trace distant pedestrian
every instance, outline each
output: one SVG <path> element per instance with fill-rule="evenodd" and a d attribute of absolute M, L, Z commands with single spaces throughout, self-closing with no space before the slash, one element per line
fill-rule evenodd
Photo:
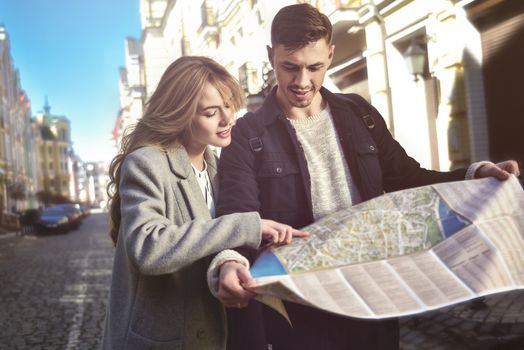
<path fill-rule="evenodd" d="M 303 236 L 303 232 L 270 220 L 262 220 L 256 212 L 229 215 L 214 219 L 216 195 L 216 157 L 208 146 L 225 147 L 231 142 L 231 129 L 235 123 L 234 114 L 243 104 L 243 93 L 238 83 L 224 68 L 209 58 L 187 56 L 178 59 L 168 67 L 147 104 L 145 112 L 132 132 L 124 136 L 120 154 L 115 157 L 110 167 L 112 197 L 110 211 L 112 225 L 110 234 L 116 246 L 111 288 L 108 305 L 103 343 L 103 349 L 225 349 L 226 339 L 225 311 L 223 305 L 210 294 L 206 281 L 207 257 L 225 249 L 246 245 L 255 249 L 264 240 L 278 243 L 289 242 L 294 235 Z M 227 250 L 223 253 L 230 260 L 246 265 L 247 261 L 236 252 Z"/>

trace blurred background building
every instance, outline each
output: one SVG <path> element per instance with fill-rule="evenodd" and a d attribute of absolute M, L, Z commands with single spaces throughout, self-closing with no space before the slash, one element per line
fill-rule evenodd
<path fill-rule="evenodd" d="M 255 110 L 275 83 L 272 69 L 267 59 L 266 46 L 270 44 L 270 24 L 277 11 L 284 6 L 299 2 L 308 2 L 326 14 L 333 24 L 335 55 L 323 85 L 335 92 L 353 92 L 362 95 L 380 111 L 393 135 L 423 167 L 438 170 L 454 169 L 478 160 L 498 161 L 511 158 L 524 162 L 524 101 L 520 84 L 524 79 L 524 0 L 347 0 L 283 1 L 261 0 L 140 0 L 141 37 L 125 39 L 125 66 L 119 69 L 120 106 L 112 132 L 117 149 L 125 130 L 132 127 L 142 115 L 145 103 L 156 87 L 162 73 L 173 60 L 185 55 L 205 55 L 213 58 L 226 67 L 241 82 L 247 97 L 246 110 Z M 42 111 L 33 115 L 29 98 L 20 84 L 20 75 L 11 57 L 9 36 L 6 28 L 0 24 L 0 226 L 9 225 L 20 211 L 63 201 L 72 201 L 95 205 L 106 204 L 107 164 L 86 163 L 75 154 L 71 138 L 71 126 L 67 116 L 52 115 L 47 101 Z"/>
<path fill-rule="evenodd" d="M 140 0 L 142 37 L 126 41 L 126 67 L 121 69 L 121 107 L 113 132 L 116 146 L 120 142 L 124 128 L 141 117 L 144 103 L 153 91 L 162 73 L 170 62 L 183 55 L 207 55 L 217 60 L 239 79 L 248 97 L 248 109 L 257 108 L 273 82 L 271 68 L 267 59 L 266 46 L 270 44 L 270 22 L 281 7 L 298 2 L 309 2 L 330 17 L 334 30 L 335 56 L 324 85 L 334 91 L 359 93 L 381 112 L 394 136 L 422 166 L 437 170 L 446 170 L 464 166 L 478 160 L 524 159 L 524 99 L 519 84 L 524 76 L 524 0 L 340 0 L 292 1 L 244 0 Z"/>
<path fill-rule="evenodd" d="M 86 182 L 87 185 L 86 190 L 86 194 L 87 198 L 83 202 L 91 204 L 101 208 L 105 208 L 107 204 L 107 195 L 106 190 L 109 180 L 107 164 L 103 162 L 85 162 Z"/>
<path fill-rule="evenodd" d="M 56 198 L 64 201 L 74 196 L 70 189 L 70 183 L 72 179 L 70 155 L 72 151 L 72 144 L 70 134 L 70 121 L 64 116 L 53 115 L 49 112 L 51 108 L 46 100 L 43 113 L 37 113 L 35 120 L 40 129 L 41 136 L 37 144 L 39 157 L 38 198 L 44 205 L 48 205 Z"/>
<path fill-rule="evenodd" d="M 65 116 L 53 115 L 47 100 L 42 112 L 32 114 L 30 100 L 21 86 L 19 73 L 15 66 L 11 55 L 9 35 L 5 27 L 0 24 L 0 229 L 16 227 L 18 214 L 26 210 L 50 205 L 61 202 L 82 202 L 88 204 L 104 203 L 108 197 L 97 187 L 90 198 L 87 194 L 88 180 L 85 169 L 87 165 L 74 153 L 71 137 L 71 127 L 69 119 Z M 103 186 L 104 176 L 100 174 L 102 181 L 94 183 Z M 96 169 L 101 169 L 103 165 L 97 164 Z M 105 173 L 101 170 L 97 170 L 101 174 Z"/>
<path fill-rule="evenodd" d="M 19 73 L 15 66 L 11 56 L 9 36 L 4 26 L 0 25 L 0 225 L 5 221 L 10 223 L 14 221 L 14 213 L 26 207 L 34 199 L 28 194 L 36 188 L 35 161 L 33 157 L 35 149 L 32 139 L 34 130 L 31 123 L 31 111 L 29 99 L 21 87 Z"/>

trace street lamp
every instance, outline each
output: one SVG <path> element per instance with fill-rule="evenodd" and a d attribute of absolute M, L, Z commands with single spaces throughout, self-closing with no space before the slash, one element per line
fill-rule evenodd
<path fill-rule="evenodd" d="M 420 44 L 413 40 L 410 45 L 403 54 L 403 57 L 406 63 L 409 73 L 414 76 L 414 82 L 418 81 L 418 75 L 422 76 L 424 72 L 426 56 L 426 52 L 420 45 Z"/>

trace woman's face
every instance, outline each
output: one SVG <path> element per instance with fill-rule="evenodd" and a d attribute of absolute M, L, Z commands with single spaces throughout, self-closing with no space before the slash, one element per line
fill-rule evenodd
<path fill-rule="evenodd" d="M 233 111 L 228 103 L 224 101 L 219 92 L 212 84 L 208 83 L 204 88 L 202 96 L 199 102 L 196 114 L 193 118 L 192 127 L 192 136 L 188 146 L 196 150 L 203 149 L 208 145 L 219 147 L 225 147 L 229 145 L 231 141 L 231 130 L 234 123 L 234 115 Z"/>

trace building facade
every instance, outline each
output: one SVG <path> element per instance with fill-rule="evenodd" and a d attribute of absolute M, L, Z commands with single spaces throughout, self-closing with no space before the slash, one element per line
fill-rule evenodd
<path fill-rule="evenodd" d="M 485 159 L 496 161 L 511 158 L 523 161 L 524 146 L 519 135 L 524 132 L 524 120 L 518 117 L 524 109 L 523 104 L 519 98 L 517 85 L 524 73 L 522 68 L 523 50 L 520 44 L 523 34 L 524 3 L 519 1 L 477 0 L 452 1 L 444 0 L 427 1 L 421 0 L 379 0 L 375 1 L 324 1 L 325 8 L 331 7 L 330 17 L 334 25 L 336 56 L 329 73 L 341 90 L 361 93 L 382 113 L 395 137 L 416 160 L 429 169 L 446 170 L 466 165 L 470 162 Z M 415 76 L 409 69 L 409 54 L 417 50 L 423 58 L 423 64 Z"/>
<path fill-rule="evenodd" d="M 72 147 L 70 121 L 64 116 L 52 115 L 47 100 L 43 112 L 39 112 L 33 118 L 29 98 L 21 86 L 19 73 L 11 57 L 9 37 L 5 27 L 0 25 L 0 226 L 4 227 L 15 228 L 18 215 L 25 210 L 62 201 L 81 201 L 81 193 L 85 186 L 86 177 L 76 173 L 73 168 L 80 161 L 80 169 L 84 166 L 79 157 L 75 156 Z"/>
<path fill-rule="evenodd" d="M 64 116 L 52 115 L 50 111 L 51 108 L 47 102 L 44 108 L 44 112 L 36 114 L 36 122 L 40 129 L 41 139 L 38 146 L 39 164 L 38 184 L 39 192 L 39 200 L 43 205 L 47 205 L 53 202 L 60 201 L 67 201 L 75 198 L 76 194 L 71 192 L 71 188 L 74 188 L 71 183 L 75 181 L 72 175 L 72 163 L 71 159 L 72 149 L 72 145 L 70 133 L 70 121 Z"/>
<path fill-rule="evenodd" d="M 84 167 L 86 175 L 86 191 L 87 196 L 85 203 L 96 206 L 102 208 L 106 208 L 108 201 L 108 197 L 106 189 L 109 182 L 108 167 L 104 162 L 87 162 Z"/>
<path fill-rule="evenodd" d="M 121 67 L 119 73 L 119 84 L 120 108 L 112 132 L 112 138 L 115 142 L 115 147 L 118 147 L 127 128 L 135 124 L 142 114 L 145 101 L 145 76 L 143 52 L 141 42 L 137 39 L 131 38 L 127 38 L 125 42 L 125 67 Z"/>
<path fill-rule="evenodd" d="M 524 159 L 524 147 L 521 135 L 524 131 L 523 102 L 517 86 L 524 74 L 522 66 L 524 46 L 520 45 L 524 30 L 524 2 L 495 0 L 325 0 L 304 1 L 223 0 L 141 0 L 143 67 L 143 84 L 146 98 L 152 93 L 162 73 L 170 62 L 183 55 L 206 55 L 218 61 L 239 79 L 248 97 L 248 109 L 256 108 L 272 83 L 271 72 L 265 47 L 270 44 L 270 22 L 281 7 L 298 2 L 309 2 L 328 16 L 333 24 L 333 39 L 335 55 L 324 85 L 335 92 L 353 92 L 362 95 L 380 111 L 393 135 L 422 166 L 439 171 L 465 166 L 476 160 Z"/>
<path fill-rule="evenodd" d="M 34 178 L 35 171 L 34 166 L 34 145 L 31 141 L 32 132 L 30 100 L 21 87 L 19 73 L 15 67 L 11 55 L 9 37 L 5 27 L 0 26 L 0 216 L 0 224 L 9 216 L 34 205 L 30 191 L 35 187 Z"/>

